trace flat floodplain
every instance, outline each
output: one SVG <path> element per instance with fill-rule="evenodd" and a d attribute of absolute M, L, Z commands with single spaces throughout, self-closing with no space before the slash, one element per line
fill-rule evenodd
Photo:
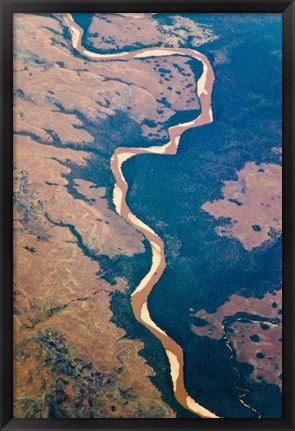
<path fill-rule="evenodd" d="M 282 227 L 281 136 L 282 117 L 281 34 L 282 18 L 279 14 L 15 14 L 14 141 L 15 263 L 14 370 L 14 417 L 68 418 L 171 418 L 175 417 L 281 418 L 282 344 L 281 232 Z"/>

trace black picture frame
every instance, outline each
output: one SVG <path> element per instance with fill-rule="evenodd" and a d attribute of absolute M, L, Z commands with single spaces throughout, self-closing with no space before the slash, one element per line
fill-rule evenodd
<path fill-rule="evenodd" d="M 254 430 L 291 430 L 295 430 L 294 369 L 294 273 L 294 190 L 295 171 L 294 146 L 294 135 L 295 31 L 295 1 L 283 0 L 242 0 L 211 0 L 207 1 L 185 0 L 153 0 L 138 2 L 134 0 L 110 0 L 106 1 L 92 0 L 80 1 L 76 0 L 26 1 L 1 0 L 1 167 L 1 258 L 0 262 L 1 284 L 1 365 L 0 428 L 5 431 L 20 430 L 74 430 L 78 429 L 121 430 L 172 430 L 176 429 L 187 430 L 200 429 L 225 430 L 229 429 Z M 12 241 L 12 200 L 13 190 L 12 186 L 13 154 L 12 138 L 13 128 L 12 101 L 13 17 L 14 13 L 68 12 L 216 12 L 220 13 L 237 12 L 279 12 L 283 14 L 283 308 L 284 312 L 283 325 L 283 419 L 223 419 L 219 420 L 189 419 L 19 419 L 13 418 L 12 403 L 12 377 L 13 371 L 12 332 L 12 274 L 13 264 Z"/>

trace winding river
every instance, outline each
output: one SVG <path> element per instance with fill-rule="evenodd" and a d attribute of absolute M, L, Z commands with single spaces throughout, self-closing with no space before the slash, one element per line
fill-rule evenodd
<path fill-rule="evenodd" d="M 182 348 L 161 329 L 151 318 L 148 307 L 148 296 L 162 275 L 166 266 L 163 240 L 148 226 L 135 216 L 127 205 L 126 198 L 128 190 L 128 184 L 122 172 L 122 166 L 125 161 L 139 154 L 151 154 L 176 155 L 181 135 L 188 129 L 208 124 L 213 121 L 212 106 L 212 92 L 214 80 L 214 73 L 210 63 L 206 56 L 196 50 L 180 48 L 151 48 L 143 49 L 132 52 L 123 52 L 115 54 L 98 54 L 85 49 L 82 44 L 83 30 L 74 20 L 70 13 L 62 15 L 71 32 L 73 48 L 77 50 L 80 54 L 94 61 L 115 60 L 127 61 L 131 59 L 142 59 L 152 57 L 177 56 L 187 56 L 202 62 L 203 68 L 202 74 L 197 83 L 197 92 L 201 107 L 201 112 L 195 120 L 170 127 L 168 131 L 170 140 L 167 144 L 160 146 L 153 146 L 146 148 L 127 148 L 121 147 L 116 149 L 111 159 L 111 168 L 116 180 L 113 195 L 113 201 L 117 212 L 138 230 L 142 232 L 150 244 L 152 252 L 152 264 L 150 269 L 132 294 L 132 306 L 136 319 L 158 338 L 165 349 L 169 360 L 175 397 L 182 406 L 203 418 L 220 418 L 216 414 L 203 407 L 187 393 L 184 382 L 184 357 Z"/>

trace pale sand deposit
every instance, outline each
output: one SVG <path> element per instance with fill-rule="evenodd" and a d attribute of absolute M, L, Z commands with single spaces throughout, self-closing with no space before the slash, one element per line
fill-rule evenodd
<path fill-rule="evenodd" d="M 84 49 L 81 44 L 83 29 L 75 22 L 70 14 L 65 14 L 64 18 L 71 30 L 73 47 L 88 58 L 98 60 L 125 60 L 177 55 L 188 56 L 202 62 L 203 70 L 197 86 L 201 107 L 201 112 L 196 119 L 187 123 L 179 124 L 168 129 L 170 141 L 163 146 L 146 148 L 117 148 L 111 160 L 111 167 L 116 180 L 113 197 L 114 204 L 118 213 L 143 233 L 152 246 L 152 264 L 149 272 L 143 279 L 132 295 L 132 306 L 136 319 L 150 330 L 162 343 L 166 351 L 170 364 L 175 396 L 181 405 L 203 418 L 215 418 L 219 417 L 199 404 L 189 396 L 184 385 L 184 365 L 182 348 L 161 329 L 156 324 L 151 318 L 148 309 L 148 297 L 151 291 L 162 275 L 166 266 L 163 241 L 157 236 L 155 232 L 136 217 L 129 209 L 126 200 L 128 185 L 122 173 L 122 164 L 132 156 L 142 154 L 158 154 L 171 155 L 176 154 L 180 138 L 183 132 L 192 127 L 196 127 L 211 123 L 213 119 L 211 101 L 214 78 L 214 73 L 210 63 L 206 56 L 193 49 L 175 48 L 152 48 L 144 49 L 133 52 L 123 52 L 116 54 L 96 54 Z"/>
<path fill-rule="evenodd" d="M 115 206 L 117 212 L 120 214 L 122 205 L 123 193 L 122 191 L 116 183 L 113 192 L 113 202 Z"/>
<path fill-rule="evenodd" d="M 170 351 L 166 349 L 166 353 L 168 357 L 170 365 L 171 371 L 172 380 L 173 384 L 174 392 L 176 389 L 176 385 L 179 375 L 180 369 L 180 365 L 179 363 L 176 355 Z"/>
<path fill-rule="evenodd" d="M 152 265 L 149 271 L 143 279 L 142 279 L 140 283 L 132 294 L 131 296 L 135 296 L 138 293 L 144 290 L 147 284 L 151 278 L 156 272 L 160 265 L 161 261 L 161 256 L 159 252 L 153 249 L 152 260 Z"/>
<path fill-rule="evenodd" d="M 155 329 L 160 333 L 166 337 L 168 337 L 165 331 L 164 331 L 156 325 L 154 321 L 151 318 L 148 309 L 147 302 L 145 302 L 142 304 L 141 313 L 141 319 L 147 323 L 150 327 Z"/>
<path fill-rule="evenodd" d="M 155 275 L 157 271 L 160 267 L 162 262 L 161 251 L 161 249 L 159 245 L 153 241 L 150 241 L 150 242 L 152 249 L 152 265 L 147 275 L 142 279 L 140 283 L 134 291 L 131 296 L 134 296 L 141 291 L 144 290 L 147 284 L 153 275 Z M 146 226 L 141 221 L 140 225 L 136 225 L 139 226 L 141 225 Z M 153 231 L 150 232 L 154 233 Z"/>
<path fill-rule="evenodd" d="M 145 224 L 140 220 L 132 213 L 129 210 L 129 214 L 128 212 L 127 217 L 130 222 L 143 230 L 145 230 L 153 234 L 153 235 L 157 235 L 156 234 L 150 227 Z"/>
<path fill-rule="evenodd" d="M 128 18 L 141 19 L 147 17 L 145 16 L 150 16 L 156 14 L 154 13 L 119 13 L 117 14 Z"/>
<path fill-rule="evenodd" d="M 160 255 L 161 250 L 158 244 L 157 244 L 153 241 L 149 242 L 151 243 L 152 248 L 156 249 L 156 251 L 158 251 Z"/>
<path fill-rule="evenodd" d="M 189 395 L 186 400 L 188 407 L 193 411 L 198 411 L 200 416 L 207 418 L 219 418 L 218 416 L 206 409 L 199 404 L 194 401 Z"/>
<path fill-rule="evenodd" d="M 119 164 L 121 165 L 127 160 L 135 155 L 137 153 L 132 153 L 128 152 L 130 153 L 119 153 L 117 156 Z"/>
<path fill-rule="evenodd" d="M 174 50 L 166 49 L 155 49 L 153 48 L 149 50 L 149 55 L 147 56 L 151 57 L 168 56 L 175 55 L 175 51 Z M 134 55 L 134 58 L 147 58 L 146 51 L 145 49 L 143 52 L 139 52 L 138 54 Z M 184 55 L 183 53 L 182 55 Z"/>

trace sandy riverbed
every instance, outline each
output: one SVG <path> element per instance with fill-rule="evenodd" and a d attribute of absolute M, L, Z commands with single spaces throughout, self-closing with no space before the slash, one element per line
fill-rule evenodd
<path fill-rule="evenodd" d="M 97 54 L 84 49 L 81 44 L 83 29 L 75 22 L 70 14 L 65 14 L 64 18 L 71 30 L 73 47 L 88 58 L 98 60 L 114 60 L 144 58 L 177 55 L 188 56 L 202 62 L 203 72 L 197 84 L 197 90 L 201 105 L 201 112 L 195 120 L 174 126 L 168 129 L 170 140 L 167 144 L 158 147 L 154 146 L 149 148 L 117 148 L 111 159 L 111 167 L 116 180 L 113 196 L 113 201 L 117 212 L 143 233 L 152 246 L 152 264 L 149 271 L 132 294 L 132 306 L 136 319 L 150 330 L 162 343 L 166 351 L 169 360 L 175 396 L 181 405 L 204 418 L 216 418 L 220 417 L 199 404 L 189 396 L 184 385 L 183 352 L 180 346 L 165 333 L 151 318 L 148 308 L 148 297 L 151 291 L 163 273 L 166 266 L 163 242 L 151 228 L 146 225 L 133 214 L 126 203 L 128 185 L 122 173 L 122 166 L 125 161 L 136 155 L 149 153 L 166 155 L 176 154 L 182 133 L 192 127 L 198 127 L 209 123 L 213 121 L 211 97 L 214 79 L 214 73 L 210 63 L 206 56 L 195 50 L 180 48 L 149 48 L 132 52 L 123 52 L 116 54 Z"/>

